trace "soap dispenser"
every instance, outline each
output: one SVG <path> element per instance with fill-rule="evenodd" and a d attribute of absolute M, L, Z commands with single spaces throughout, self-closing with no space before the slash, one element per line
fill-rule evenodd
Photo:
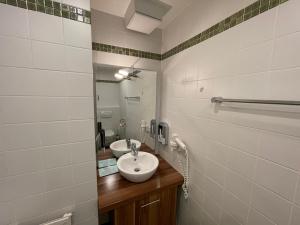
<path fill-rule="evenodd" d="M 167 145 L 168 143 L 168 137 L 169 129 L 168 124 L 164 122 L 160 122 L 158 126 L 158 142 L 162 144 L 163 145 Z"/>

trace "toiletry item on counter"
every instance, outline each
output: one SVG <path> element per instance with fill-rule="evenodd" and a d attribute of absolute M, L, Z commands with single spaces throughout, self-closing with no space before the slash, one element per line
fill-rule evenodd
<path fill-rule="evenodd" d="M 98 162 L 98 172 L 100 177 L 101 177 L 113 174 L 118 172 L 117 163 L 116 158 L 110 158 L 112 159 L 100 160 Z"/>
<path fill-rule="evenodd" d="M 99 175 L 101 177 L 113 174 L 118 172 L 118 169 L 117 165 L 115 165 L 111 166 L 105 167 L 98 169 Z"/>
<path fill-rule="evenodd" d="M 100 168 L 116 165 L 117 163 L 116 158 L 110 158 L 112 159 L 100 160 L 98 162 L 98 168 Z"/>
<path fill-rule="evenodd" d="M 100 122 L 98 122 L 98 131 L 100 134 L 101 139 L 100 137 L 101 141 L 101 148 L 104 148 L 105 146 L 105 131 L 106 130 L 102 129 L 102 123 Z"/>

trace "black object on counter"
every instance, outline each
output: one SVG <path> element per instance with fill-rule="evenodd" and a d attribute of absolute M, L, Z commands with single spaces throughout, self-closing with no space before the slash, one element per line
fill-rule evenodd
<path fill-rule="evenodd" d="M 98 122 L 98 132 L 100 133 L 101 141 L 101 148 L 104 148 L 105 146 L 105 131 L 106 130 L 102 129 L 102 123 L 100 122 Z"/>

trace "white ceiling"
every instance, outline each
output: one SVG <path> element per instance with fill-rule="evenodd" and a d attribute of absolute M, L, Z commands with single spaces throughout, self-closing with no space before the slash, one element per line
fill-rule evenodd
<path fill-rule="evenodd" d="M 123 17 L 124 17 L 125 13 L 130 2 L 130 0 L 91 0 L 91 7 L 96 10 L 102 11 L 116 16 Z M 164 16 L 162 23 L 159 28 L 163 29 L 165 27 L 174 19 L 188 6 L 195 0 L 160 0 L 172 6 L 171 10 Z"/>

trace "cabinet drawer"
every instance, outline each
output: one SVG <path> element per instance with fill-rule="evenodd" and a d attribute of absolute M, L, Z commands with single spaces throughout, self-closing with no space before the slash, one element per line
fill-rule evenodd
<path fill-rule="evenodd" d="M 149 204 L 153 204 L 153 202 L 161 201 L 160 200 L 160 196 L 161 192 L 155 192 L 150 194 L 149 194 L 142 197 L 142 199 L 136 200 L 136 204 L 140 206 L 144 206 L 145 208 L 145 205 Z"/>
<path fill-rule="evenodd" d="M 114 217 L 115 221 L 115 225 L 176 225 L 176 205 L 177 191 L 177 187 L 172 187 L 172 188 L 161 190 L 158 192 L 148 194 L 127 204 L 115 209 L 115 213 Z"/>
<path fill-rule="evenodd" d="M 154 193 L 147 196 L 146 196 L 141 200 L 136 201 L 135 208 L 135 213 L 136 211 L 135 217 L 136 225 L 160 225 L 159 221 L 160 215 L 161 204 L 160 193 Z"/>
<path fill-rule="evenodd" d="M 135 219 L 136 225 L 176 225 L 176 205 L 177 187 L 161 191 L 158 193 L 154 193 L 147 196 L 142 200 L 136 201 L 135 208 Z"/>

